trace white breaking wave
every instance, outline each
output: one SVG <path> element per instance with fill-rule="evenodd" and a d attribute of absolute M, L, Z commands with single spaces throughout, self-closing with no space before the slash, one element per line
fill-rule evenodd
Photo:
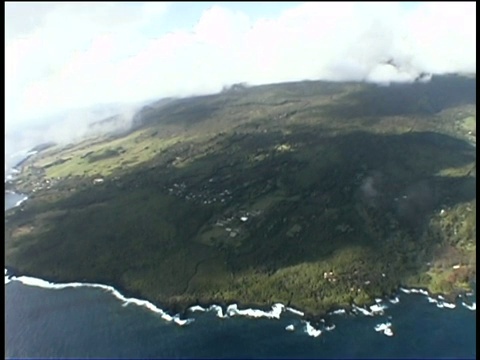
<path fill-rule="evenodd" d="M 443 296 L 438 296 L 438 299 L 433 298 L 429 296 L 427 298 L 428 302 L 436 304 L 437 307 L 440 308 L 447 308 L 452 309 L 456 308 L 456 304 L 454 304 L 443 301 L 441 301 L 445 299 L 444 298 Z"/>
<path fill-rule="evenodd" d="M 389 300 L 392 304 L 396 304 L 399 303 L 400 300 L 399 300 L 398 296 L 393 297 L 395 298 L 389 298 Z"/>
<path fill-rule="evenodd" d="M 189 318 L 185 319 L 181 319 L 179 315 L 177 314 L 173 317 L 173 321 L 177 324 L 181 326 L 186 325 L 194 321 L 196 319 Z"/>
<path fill-rule="evenodd" d="M 24 198 L 18 201 L 17 202 L 15 205 L 15 207 L 19 206 L 25 201 L 28 199 L 28 196 L 25 196 Z"/>
<path fill-rule="evenodd" d="M 305 328 L 305 332 L 310 336 L 315 337 L 317 337 L 321 335 L 322 331 L 318 329 L 316 329 L 309 323 L 311 322 L 306 321 L 305 324 L 306 324 Z"/>
<path fill-rule="evenodd" d="M 194 312 L 199 311 L 204 312 L 207 310 L 202 307 L 197 305 L 193 306 L 188 309 L 189 311 Z"/>
<path fill-rule="evenodd" d="M 428 296 L 429 295 L 428 291 L 427 291 L 423 289 L 419 289 L 413 288 L 409 289 L 401 287 L 400 286 L 400 290 L 403 292 L 408 294 L 413 293 L 417 293 Z"/>
<path fill-rule="evenodd" d="M 378 303 L 373 305 L 369 306 L 370 310 L 370 311 L 364 308 L 362 308 L 354 304 L 352 305 L 354 312 L 361 313 L 366 316 L 382 315 L 387 307 L 384 305 Z"/>
<path fill-rule="evenodd" d="M 330 326 L 325 326 L 325 330 L 328 331 L 332 331 L 337 327 L 335 326 L 337 325 L 333 324 Z"/>
<path fill-rule="evenodd" d="M 217 316 L 217 317 L 222 318 L 227 318 L 227 317 L 226 313 L 224 316 L 223 311 L 223 310 L 221 306 L 217 305 L 211 305 L 207 310 L 207 311 L 211 311 L 216 312 Z"/>
<path fill-rule="evenodd" d="M 452 309 L 456 308 L 456 305 L 451 303 L 445 302 L 443 302 L 443 306 L 446 308 Z"/>
<path fill-rule="evenodd" d="M 374 314 L 383 314 L 385 309 L 388 307 L 379 303 L 378 303 L 371 306 L 370 307 L 371 312 Z"/>
<path fill-rule="evenodd" d="M 393 336 L 393 332 L 391 328 L 391 322 L 385 322 L 387 323 L 382 323 L 375 326 L 374 330 L 378 332 L 382 332 L 387 336 Z"/>
<path fill-rule="evenodd" d="M 428 291 L 421 289 L 410 289 L 412 293 L 417 293 L 427 296 L 429 295 Z"/>
<path fill-rule="evenodd" d="M 281 314 L 285 310 L 285 306 L 282 304 L 274 304 L 271 311 L 267 312 L 261 310 L 255 309 L 249 309 L 239 310 L 237 304 L 232 304 L 227 307 L 226 314 L 231 317 L 236 315 L 247 316 L 247 317 L 260 318 L 262 317 L 279 319 Z"/>
<path fill-rule="evenodd" d="M 354 304 L 353 305 L 353 311 L 357 313 L 359 312 L 363 314 L 364 315 L 369 316 L 373 316 L 373 314 L 369 311 L 366 309 L 359 307 Z"/>
<path fill-rule="evenodd" d="M 291 324 L 287 326 L 286 325 L 285 330 L 290 331 L 294 331 L 295 329 L 294 325 L 292 324 Z"/>
<path fill-rule="evenodd" d="M 299 310 L 294 309 L 290 307 L 286 307 L 286 310 L 294 314 L 298 315 L 302 317 L 304 316 L 304 312 L 303 312 Z"/>
<path fill-rule="evenodd" d="M 339 309 L 335 310 L 329 313 L 335 315 L 346 314 L 346 310 L 344 309 Z"/>
<path fill-rule="evenodd" d="M 434 304 L 439 308 L 455 309 L 456 308 L 456 304 L 454 303 L 450 303 L 445 301 L 445 297 L 441 295 L 438 295 L 436 299 L 431 296 L 430 295 L 427 290 L 419 289 L 412 289 L 400 288 L 400 290 L 408 294 L 409 293 L 418 293 L 427 296 L 428 303 L 429 302 Z M 474 301 L 472 305 L 469 305 L 462 301 L 462 305 L 471 310 L 474 311 L 476 310 L 476 305 Z M 465 296 L 472 295 L 474 294 L 472 293 L 466 293 Z M 463 295 L 459 295 L 460 298 Z"/>
<path fill-rule="evenodd" d="M 470 305 L 464 302 L 462 302 L 462 305 L 468 309 L 472 311 L 476 311 L 476 302 L 473 302 L 472 305 Z"/>

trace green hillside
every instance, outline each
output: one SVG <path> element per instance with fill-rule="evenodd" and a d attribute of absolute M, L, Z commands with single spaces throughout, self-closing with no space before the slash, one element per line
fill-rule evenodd
<path fill-rule="evenodd" d="M 22 164 L 22 172 L 11 186 L 29 195 L 29 201 L 6 213 L 6 265 L 16 272 L 56 281 L 83 281 L 107 283 L 177 312 L 193 304 L 232 303 L 264 307 L 278 301 L 304 310 L 310 315 L 320 315 L 332 307 L 368 303 L 378 296 L 390 294 L 401 285 L 428 288 L 431 292 L 455 295 L 470 288 L 476 275 L 476 79 L 455 76 L 434 77 L 430 83 L 395 85 L 384 87 L 359 83 L 300 82 L 252 87 L 237 85 L 218 94 L 163 101 L 146 106 L 134 117 L 132 130 L 120 135 L 102 136 L 66 146 L 50 146 Z"/>

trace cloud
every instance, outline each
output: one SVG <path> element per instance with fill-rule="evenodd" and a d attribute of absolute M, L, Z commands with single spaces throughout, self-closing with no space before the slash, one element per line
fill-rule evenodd
<path fill-rule="evenodd" d="M 220 91 L 226 85 L 241 82 L 257 84 L 309 79 L 344 80 L 363 80 L 382 83 L 413 80 L 421 73 L 476 72 L 476 3 L 417 3 L 413 6 L 397 3 L 301 3 L 273 17 L 254 18 L 250 13 L 230 9 L 225 5 L 215 5 L 199 14 L 198 21 L 190 27 L 169 32 L 166 26 L 170 11 L 177 4 L 163 3 L 66 3 L 6 3 L 6 129 L 12 129 L 31 124 L 35 119 L 70 109 L 108 102 L 130 102 L 170 96 L 183 96 Z"/>

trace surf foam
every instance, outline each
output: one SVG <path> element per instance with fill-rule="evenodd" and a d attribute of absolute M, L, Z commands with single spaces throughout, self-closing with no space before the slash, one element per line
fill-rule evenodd
<path fill-rule="evenodd" d="M 28 199 L 28 196 L 26 196 L 20 200 L 16 202 L 15 207 L 18 207 L 19 206 Z"/>
<path fill-rule="evenodd" d="M 346 314 L 346 310 L 344 309 L 339 309 L 335 310 L 329 313 L 330 314 L 337 315 Z"/>
<path fill-rule="evenodd" d="M 333 324 L 330 326 L 325 326 L 325 330 L 328 331 L 332 331 L 337 327 L 335 326 L 337 325 Z"/>
<path fill-rule="evenodd" d="M 391 322 L 387 322 L 385 323 L 381 323 L 377 325 L 374 327 L 375 331 L 379 332 L 383 332 L 385 336 L 393 336 L 393 332 L 391 328 Z"/>
<path fill-rule="evenodd" d="M 256 309 L 246 309 L 242 310 L 238 309 L 237 304 L 232 304 L 227 307 L 226 315 L 232 317 L 237 315 L 250 317 L 255 318 L 260 318 L 262 317 L 279 319 L 282 312 L 284 311 L 285 307 L 283 304 L 275 304 L 272 306 L 272 310 L 268 312 Z"/>
<path fill-rule="evenodd" d="M 198 312 L 196 311 L 204 312 L 207 310 L 202 307 L 198 305 L 196 305 L 191 307 L 188 310 L 192 312 Z"/>
<path fill-rule="evenodd" d="M 433 298 L 429 296 L 427 296 L 427 298 L 428 302 L 436 304 L 437 307 L 440 308 L 445 308 L 452 309 L 456 308 L 456 304 L 445 302 L 447 301 L 441 301 L 445 298 L 441 296 L 438 296 L 438 299 Z"/>
<path fill-rule="evenodd" d="M 462 306 L 463 306 L 472 311 L 476 311 L 476 302 L 473 302 L 472 305 L 470 305 L 464 302 L 462 302 Z"/>
<path fill-rule="evenodd" d="M 305 330 L 304 330 L 308 335 L 313 337 L 317 337 L 321 335 L 322 331 L 318 329 L 316 329 L 309 323 L 311 322 L 306 321 L 305 324 Z"/>
<path fill-rule="evenodd" d="M 294 309 L 290 307 L 287 307 L 284 309 L 294 314 L 302 317 L 304 316 L 304 312 L 303 312 L 299 310 Z"/>
<path fill-rule="evenodd" d="M 368 309 L 362 308 L 354 304 L 352 305 L 354 312 L 360 313 L 366 316 L 382 315 L 384 313 L 384 309 L 386 309 L 386 306 L 378 303 L 373 305 L 369 306 L 370 312 Z"/>
<path fill-rule="evenodd" d="M 429 295 L 428 291 L 424 290 L 425 289 L 420 289 L 412 288 L 408 289 L 403 287 L 398 288 L 403 292 L 408 294 L 412 293 L 425 295 L 427 296 Z"/>
<path fill-rule="evenodd" d="M 389 298 L 389 300 L 392 304 L 396 304 L 399 303 L 400 300 L 399 300 L 398 296 L 393 297 L 395 298 Z"/>

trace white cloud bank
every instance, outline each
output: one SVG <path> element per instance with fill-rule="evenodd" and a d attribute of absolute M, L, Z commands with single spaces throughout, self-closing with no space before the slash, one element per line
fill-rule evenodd
<path fill-rule="evenodd" d="M 161 26 L 175 4 L 164 3 L 66 3 L 6 3 L 6 133 L 41 117 L 64 110 L 109 102 L 132 102 L 168 96 L 182 96 L 220 91 L 224 85 L 242 82 L 257 84 L 309 79 L 342 80 L 364 80 L 376 82 L 411 81 L 421 73 L 476 72 L 476 6 L 475 2 L 419 3 L 409 6 L 398 3 L 303 3 L 283 12 L 277 17 L 255 19 L 244 13 L 216 5 L 199 14 L 198 21 L 193 27 L 166 32 Z"/>

